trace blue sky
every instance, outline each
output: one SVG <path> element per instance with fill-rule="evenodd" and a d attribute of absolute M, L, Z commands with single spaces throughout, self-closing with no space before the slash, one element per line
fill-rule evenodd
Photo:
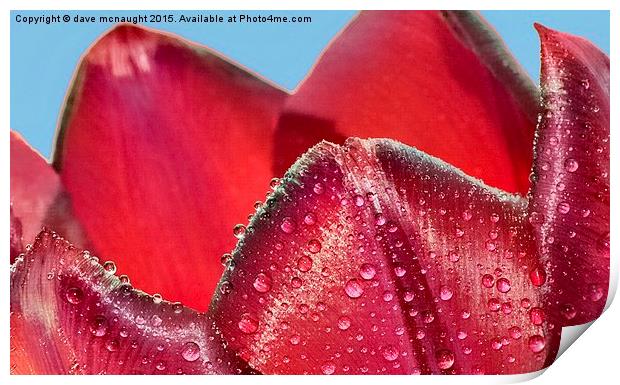
<path fill-rule="evenodd" d="M 81 54 L 111 24 L 73 24 L 27 25 L 16 22 L 16 15 L 67 14 L 72 15 L 132 15 L 131 11 L 115 12 L 109 11 L 75 12 L 11 11 L 11 127 L 24 135 L 29 142 L 46 157 L 50 156 L 59 112 L 71 77 Z M 144 23 L 152 27 L 173 32 L 195 41 L 205 44 L 248 67 L 285 88 L 292 89 L 302 80 L 320 53 L 331 39 L 354 15 L 356 11 L 269 11 L 268 13 L 284 16 L 312 16 L 312 23 L 306 24 L 168 24 Z M 537 35 L 531 25 L 536 21 L 549 27 L 584 36 L 609 53 L 609 13 L 605 11 L 482 11 L 484 15 L 499 32 L 515 55 L 534 79 L 538 81 L 539 61 L 539 44 Z M 215 14 L 226 16 L 236 12 L 200 11 L 201 14 Z M 243 12 L 251 15 L 264 12 Z"/>

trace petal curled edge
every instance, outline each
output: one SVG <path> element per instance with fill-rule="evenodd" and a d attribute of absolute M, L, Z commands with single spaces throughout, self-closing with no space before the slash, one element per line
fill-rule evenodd
<path fill-rule="evenodd" d="M 583 38 L 559 32 L 537 25 L 541 40 L 542 61 L 541 72 L 543 110 L 537 136 L 533 174 L 536 180 L 531 191 L 530 211 L 534 220 L 538 250 L 556 289 L 550 292 L 548 298 L 549 305 L 559 317 L 558 324 L 575 325 L 592 321 L 602 313 L 607 299 L 610 273 L 609 228 L 610 213 L 609 144 L 610 134 L 609 127 L 609 58 L 591 43 Z"/>
<path fill-rule="evenodd" d="M 304 152 L 322 139 L 341 144 L 348 137 L 389 137 L 438 157 L 493 186 L 512 192 L 526 193 L 529 185 L 528 176 L 531 168 L 532 142 L 536 120 L 538 100 L 536 87 L 512 57 L 495 32 L 477 13 L 466 12 L 412 11 L 373 11 L 360 13 L 330 44 L 308 77 L 288 101 L 275 133 L 276 148 L 287 147 L 297 149 L 275 158 L 274 170 L 279 176 Z"/>
<path fill-rule="evenodd" d="M 23 248 L 22 225 L 20 220 L 14 216 L 12 205 L 11 204 L 10 213 L 10 259 L 12 264 L 16 257 L 23 252 L 24 248 Z"/>
<path fill-rule="evenodd" d="M 213 52 L 170 35 L 131 25 L 119 25 L 107 33 L 88 50 L 81 62 L 67 100 L 54 155 L 54 164 L 71 198 L 75 212 L 101 255 L 115 256 L 120 272 L 130 275 L 135 283 L 148 292 L 158 292 L 171 299 L 181 301 L 199 310 L 207 308 L 209 298 L 204 294 L 212 292 L 222 272 L 220 256 L 233 248 L 235 240 L 231 231 L 236 223 L 245 223 L 255 201 L 265 197 L 265 188 L 272 177 L 270 166 L 272 150 L 270 134 L 285 93 L 219 57 Z M 164 243 L 157 241 L 163 237 L 168 240 Z"/>
<path fill-rule="evenodd" d="M 174 304 L 149 296 L 117 278 L 106 263 L 107 270 L 87 253 L 74 247 L 54 233 L 44 230 L 38 236 L 32 247 L 16 262 L 11 271 L 11 373 L 18 374 L 168 374 L 243 373 L 250 371 L 244 363 L 225 349 L 223 342 L 209 318 L 179 304 Z"/>
<path fill-rule="evenodd" d="M 560 329 L 547 320 L 542 300 L 549 283 L 535 287 L 528 274 L 538 263 L 531 227 L 527 219 L 527 200 L 488 187 L 440 160 L 393 141 L 349 139 L 344 147 L 322 142 L 303 156 L 289 171 L 278 188 L 251 221 L 219 285 L 210 310 L 226 341 L 254 368 L 264 373 L 367 374 L 440 374 L 521 373 L 537 371 L 552 362 L 557 352 Z"/>
<path fill-rule="evenodd" d="M 77 244 L 84 247 L 90 246 L 81 227 L 72 214 L 67 195 L 61 184 L 59 177 L 43 157 L 39 154 L 15 131 L 11 131 L 10 136 L 10 194 L 12 217 L 13 215 L 20 221 L 23 239 L 29 241 L 35 238 L 44 226 L 53 227 L 64 236 L 69 237 Z M 11 263 L 15 260 L 12 254 Z"/>

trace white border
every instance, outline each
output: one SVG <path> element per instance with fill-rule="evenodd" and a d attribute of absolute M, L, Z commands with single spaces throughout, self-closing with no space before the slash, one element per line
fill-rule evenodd
<path fill-rule="evenodd" d="M 549 0 L 492 1 L 472 0 L 397 1 L 343 0 L 299 0 L 293 3 L 274 0 L 221 0 L 217 2 L 194 2 L 187 0 L 176 0 L 172 2 L 153 0 L 120 1 L 110 0 L 77 1 L 65 0 L 54 1 L 36 0 L 27 1 L 5 0 L 0 2 L 0 8 L 3 12 L 0 18 L 0 47 L 3 59 L 0 63 L 0 118 L 5 140 L 0 141 L 1 172 L 4 183 L 0 191 L 0 201 L 7 202 L 0 206 L 1 234 L 9 235 L 9 182 L 9 121 L 10 80 L 9 59 L 10 9 L 117 9 L 121 10 L 146 9 L 219 9 L 223 10 L 240 9 L 406 9 L 493 9 L 550 10 L 611 9 L 611 39 L 612 87 L 612 106 L 618 85 L 616 70 L 618 61 L 617 38 L 620 34 L 618 19 L 619 3 L 611 0 L 590 0 L 586 1 L 568 0 L 559 1 Z M 618 326 L 620 322 L 620 312 L 617 303 L 609 309 L 544 374 L 531 381 L 536 384 L 609 383 L 616 377 L 615 368 L 619 365 L 615 349 L 620 346 Z M 293 379 L 288 376 L 243 377 L 239 376 L 214 376 L 207 378 L 152 376 L 147 377 L 93 376 L 88 378 L 8 376 L 9 368 L 9 344 L 8 321 L 9 284 L 7 263 L 0 289 L 3 308 L 0 312 L 0 321 L 3 326 L 1 335 L 2 383 L 72 383 L 81 384 L 85 381 L 106 384 L 111 381 L 132 384 L 146 382 L 157 384 L 166 384 L 171 381 L 182 383 L 201 381 L 232 384 L 250 381 L 254 384 L 269 383 L 287 384 L 292 380 L 300 384 L 310 383 L 320 379 L 313 376 L 297 376 Z M 469 383 L 474 384 L 518 382 L 534 376 L 428 376 L 412 378 L 405 376 L 392 376 L 381 380 L 406 383 Z M 330 383 L 341 383 L 345 381 L 355 381 L 357 385 L 368 384 L 376 380 L 371 376 L 351 378 L 347 376 L 333 377 L 321 376 L 320 381 Z M 616 160 L 618 152 L 617 132 L 618 112 L 612 108 L 612 134 L 611 149 L 612 159 Z M 612 213 L 617 211 L 617 169 L 611 161 Z M 617 283 L 618 271 L 618 248 L 614 238 L 611 242 L 612 268 L 612 280 Z M 612 215 L 610 228 L 617 229 L 618 219 Z M 3 243 L 4 250 L 8 250 L 8 237 Z"/>

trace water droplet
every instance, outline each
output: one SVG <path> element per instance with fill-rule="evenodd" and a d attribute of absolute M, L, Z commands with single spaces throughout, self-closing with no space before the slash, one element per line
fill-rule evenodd
<path fill-rule="evenodd" d="M 233 231 L 233 235 L 238 239 L 244 238 L 243 237 L 246 231 L 246 227 L 242 224 L 238 224 L 234 226 Z"/>
<path fill-rule="evenodd" d="M 157 304 L 161 303 L 163 300 L 163 296 L 162 298 L 161 294 L 155 293 L 152 297 L 154 303 Z"/>
<path fill-rule="evenodd" d="M 503 346 L 501 342 L 498 338 L 494 338 L 493 340 L 492 338 L 491 345 L 492 349 L 496 350 L 500 350 L 502 347 Z"/>
<path fill-rule="evenodd" d="M 200 356 L 200 347 L 194 342 L 189 342 L 185 343 L 182 352 L 182 358 L 189 362 L 193 362 L 197 360 Z"/>
<path fill-rule="evenodd" d="M 116 266 L 114 262 L 112 261 L 106 261 L 103 265 L 104 270 L 109 273 L 111 274 L 115 274 L 116 272 Z"/>
<path fill-rule="evenodd" d="M 560 202 L 557 207 L 557 211 L 562 214 L 567 214 L 570 210 L 570 204 L 567 202 Z"/>
<path fill-rule="evenodd" d="M 395 346 L 391 345 L 386 345 L 382 350 L 383 357 L 388 361 L 395 361 L 399 356 L 399 351 Z"/>
<path fill-rule="evenodd" d="M 166 366 L 165 362 L 161 361 L 159 361 L 156 365 L 156 369 L 160 371 L 161 371 L 165 370 Z"/>
<path fill-rule="evenodd" d="M 510 335 L 513 339 L 517 339 L 521 338 L 522 334 L 522 332 L 521 328 L 517 326 L 514 326 L 509 329 L 509 333 Z"/>
<path fill-rule="evenodd" d="M 496 312 L 500 310 L 501 306 L 501 302 L 496 298 L 492 298 L 488 300 L 487 304 L 490 311 Z"/>
<path fill-rule="evenodd" d="M 290 337 L 289 342 L 293 345 L 297 345 L 301 342 L 301 338 L 300 335 L 296 334 L 295 334 Z"/>
<path fill-rule="evenodd" d="M 253 283 L 253 288 L 260 293 L 265 293 L 271 290 L 272 286 L 272 278 L 268 275 L 264 273 L 259 273 L 256 277 Z"/>
<path fill-rule="evenodd" d="M 338 328 L 343 331 L 349 329 L 350 325 L 351 327 L 351 322 L 350 318 L 346 316 L 343 316 L 338 319 Z"/>
<path fill-rule="evenodd" d="M 90 329 L 92 334 L 97 337 L 101 337 L 105 335 L 107 333 L 108 327 L 108 322 L 105 316 L 101 315 L 94 317 L 90 324 Z"/>
<path fill-rule="evenodd" d="M 319 182 L 318 182 L 313 186 L 313 190 L 315 194 L 322 194 L 324 191 L 324 186 Z"/>
<path fill-rule="evenodd" d="M 375 277 L 376 273 L 376 269 L 373 265 L 368 263 L 365 263 L 361 265 L 360 270 L 360 275 L 363 279 L 368 280 L 369 280 Z"/>
<path fill-rule="evenodd" d="M 361 297 L 364 291 L 362 286 L 360 282 L 356 279 L 350 279 L 345 285 L 344 289 L 346 294 L 351 298 L 357 298 Z"/>
<path fill-rule="evenodd" d="M 569 172 L 574 172 L 578 169 L 579 165 L 577 161 L 576 160 L 572 158 L 567 158 L 564 163 L 565 169 Z"/>
<path fill-rule="evenodd" d="M 591 285 L 590 290 L 590 297 L 591 301 L 595 302 L 601 300 L 605 294 L 604 290 L 601 286 L 597 285 Z"/>
<path fill-rule="evenodd" d="M 445 285 L 440 287 L 440 298 L 445 301 L 449 300 L 452 298 L 453 294 L 453 292 L 451 288 Z"/>
<path fill-rule="evenodd" d="M 467 221 L 471 220 L 472 216 L 472 215 L 471 211 L 467 210 L 465 210 L 462 214 L 462 216 L 463 220 Z"/>
<path fill-rule="evenodd" d="M 577 312 L 574 306 L 570 304 L 563 304 L 561 308 L 561 313 L 564 318 L 568 320 L 572 319 L 576 316 Z"/>
<path fill-rule="evenodd" d="M 452 250 L 449 254 L 449 260 L 454 263 L 458 262 L 460 260 L 460 256 L 457 252 L 453 251 Z"/>
<path fill-rule="evenodd" d="M 130 280 L 128 276 L 126 275 L 122 275 L 120 276 L 119 277 L 119 281 L 124 284 L 129 284 L 130 282 Z"/>
<path fill-rule="evenodd" d="M 496 283 L 497 290 L 502 293 L 506 293 L 510 291 L 511 289 L 511 284 L 509 280 L 505 278 L 499 278 Z"/>
<path fill-rule="evenodd" d="M 406 270 L 403 266 L 397 265 L 399 266 L 394 267 L 394 272 L 397 277 L 402 277 L 406 274 Z"/>
<path fill-rule="evenodd" d="M 381 213 L 377 213 L 375 216 L 375 224 L 378 226 L 383 226 L 387 221 L 385 217 Z"/>
<path fill-rule="evenodd" d="M 492 288 L 494 283 L 494 277 L 490 274 L 484 274 L 482 277 L 482 285 L 487 288 Z"/>
<path fill-rule="evenodd" d="M 546 273 L 542 267 L 538 266 L 531 270 L 529 276 L 531 281 L 534 286 L 540 286 L 544 284 L 546 280 Z"/>
<path fill-rule="evenodd" d="M 314 254 L 315 254 L 321 251 L 322 246 L 320 242 L 316 239 L 309 240 L 307 246 L 309 251 Z"/>
<path fill-rule="evenodd" d="M 298 259 L 297 264 L 298 269 L 302 272 L 306 272 L 310 270 L 311 269 L 313 264 L 313 260 L 309 257 L 307 256 L 303 256 Z"/>
<path fill-rule="evenodd" d="M 316 216 L 315 214 L 311 212 L 307 212 L 304 217 L 304 223 L 309 226 L 315 224 L 316 222 Z"/>
<path fill-rule="evenodd" d="M 156 327 L 160 326 L 162 324 L 163 320 L 157 315 L 153 315 L 150 320 L 152 325 Z"/>
<path fill-rule="evenodd" d="M 491 240 L 487 240 L 485 246 L 486 244 L 486 249 L 489 251 L 493 251 L 495 250 L 497 246 L 496 243 Z"/>
<path fill-rule="evenodd" d="M 250 334 L 255 333 L 258 329 L 259 323 L 257 319 L 249 313 L 245 313 L 241 315 L 241 318 L 238 324 L 238 326 L 241 331 L 246 334 Z"/>
<path fill-rule="evenodd" d="M 495 213 L 492 213 L 490 217 L 491 222 L 493 223 L 497 223 L 500 219 L 500 218 L 499 214 Z"/>
<path fill-rule="evenodd" d="M 531 351 L 535 353 L 541 352 L 545 347 L 545 342 L 544 337 L 543 337 L 539 335 L 532 335 L 528 340 L 528 345 Z"/>
<path fill-rule="evenodd" d="M 232 291 L 232 284 L 228 281 L 223 281 L 219 286 L 219 292 L 222 294 L 226 295 L 231 293 Z"/>
<path fill-rule="evenodd" d="M 119 344 L 118 340 L 114 339 L 110 340 L 108 340 L 105 345 L 106 349 L 110 352 L 114 352 L 118 350 L 119 346 Z"/>
<path fill-rule="evenodd" d="M 288 217 L 285 217 L 282 221 L 280 227 L 281 230 L 285 233 L 290 234 L 294 232 L 296 227 L 296 226 L 292 218 Z"/>
<path fill-rule="evenodd" d="M 356 195 L 354 198 L 354 204 L 358 207 L 359 207 L 363 206 L 365 202 L 364 198 L 360 195 Z"/>
<path fill-rule="evenodd" d="M 545 314 L 543 309 L 538 307 L 534 307 L 529 311 L 530 321 L 535 325 L 542 325 L 545 319 Z"/>
<path fill-rule="evenodd" d="M 321 369 L 324 375 L 330 375 L 334 373 L 336 368 L 335 364 L 332 362 L 326 362 L 321 365 Z"/>
<path fill-rule="evenodd" d="M 274 190 L 280 185 L 280 181 L 279 178 L 272 178 L 269 184 L 270 188 Z"/>
<path fill-rule="evenodd" d="M 83 294 L 82 290 L 76 287 L 72 287 L 66 290 L 65 297 L 68 302 L 75 305 L 75 304 L 79 304 L 83 299 Z"/>
<path fill-rule="evenodd" d="M 303 282 L 299 277 L 293 277 L 291 280 L 291 286 L 294 288 L 299 288 L 302 286 Z"/>
<path fill-rule="evenodd" d="M 453 366 L 455 359 L 455 357 L 452 351 L 445 349 L 441 349 L 436 352 L 436 358 L 437 364 L 440 369 L 445 370 L 449 369 Z"/>

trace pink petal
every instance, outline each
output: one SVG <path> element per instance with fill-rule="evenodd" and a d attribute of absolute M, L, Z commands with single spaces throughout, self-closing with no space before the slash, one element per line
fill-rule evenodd
<path fill-rule="evenodd" d="M 82 60 L 69 96 L 60 131 L 54 162 L 69 193 L 77 216 L 84 225 L 96 248 L 101 254 L 115 256 L 120 271 L 131 276 L 135 283 L 148 292 L 162 294 L 167 298 L 181 301 L 200 310 L 206 308 L 213 290 L 222 272 L 220 257 L 234 247 L 233 227 L 238 223 L 246 223 L 254 202 L 265 197 L 265 187 L 273 176 L 271 170 L 273 146 L 270 134 L 285 93 L 221 58 L 217 53 L 170 35 L 139 27 L 123 24 L 112 29 L 90 48 Z"/>
<path fill-rule="evenodd" d="M 609 154 L 609 58 L 587 40 L 536 25 L 542 41 L 542 91 L 544 108 L 537 141 L 534 174 L 537 180 L 532 191 L 531 209 L 539 252 L 549 271 L 549 277 L 559 289 L 550 292 L 548 302 L 554 312 L 561 315 L 558 322 L 564 325 L 575 325 L 595 320 L 603 310 L 607 296 L 610 272 L 609 247 L 609 205 L 610 201 Z"/>
<path fill-rule="evenodd" d="M 12 213 L 21 223 L 23 234 L 23 239 L 30 241 L 40 232 L 43 226 L 52 226 L 65 236 L 70 237 L 77 243 L 84 246 L 88 245 L 81 228 L 74 218 L 65 192 L 56 173 L 43 157 L 30 147 L 18 133 L 11 131 L 10 150 L 11 159 L 10 168 L 10 189 Z M 12 255 L 11 264 L 14 259 Z"/>
<path fill-rule="evenodd" d="M 342 147 L 323 142 L 312 149 L 292 167 L 281 185 L 256 214 L 234 253 L 211 306 L 216 323 L 233 349 L 254 368 L 264 373 L 362 374 L 459 373 L 521 373 L 539 370 L 556 358 L 560 328 L 546 320 L 542 297 L 549 284 L 538 287 L 532 284 L 528 273 L 539 264 L 527 215 L 527 200 L 485 186 L 442 161 L 390 140 L 350 140 Z"/>
<path fill-rule="evenodd" d="M 531 165 L 532 143 L 538 104 L 536 87 L 512 57 L 497 34 L 478 14 L 473 12 L 405 11 L 370 11 L 360 13 L 330 45 L 306 80 L 289 100 L 278 125 L 275 138 L 279 148 L 287 148 L 276 157 L 275 171 L 277 175 L 283 173 L 302 153 L 322 139 L 342 144 L 347 137 L 386 137 L 398 140 L 440 158 L 491 185 L 513 192 L 526 193 Z"/>
<path fill-rule="evenodd" d="M 11 269 L 11 373 L 18 374 L 176 374 L 232 373 L 251 372 L 244 363 L 226 349 L 225 345 L 209 318 L 181 305 L 162 301 L 133 288 L 129 283 L 124 283 L 112 273 L 112 265 L 105 263 L 102 267 L 95 258 L 71 245 L 52 232 L 42 231 L 31 248 Z"/>

